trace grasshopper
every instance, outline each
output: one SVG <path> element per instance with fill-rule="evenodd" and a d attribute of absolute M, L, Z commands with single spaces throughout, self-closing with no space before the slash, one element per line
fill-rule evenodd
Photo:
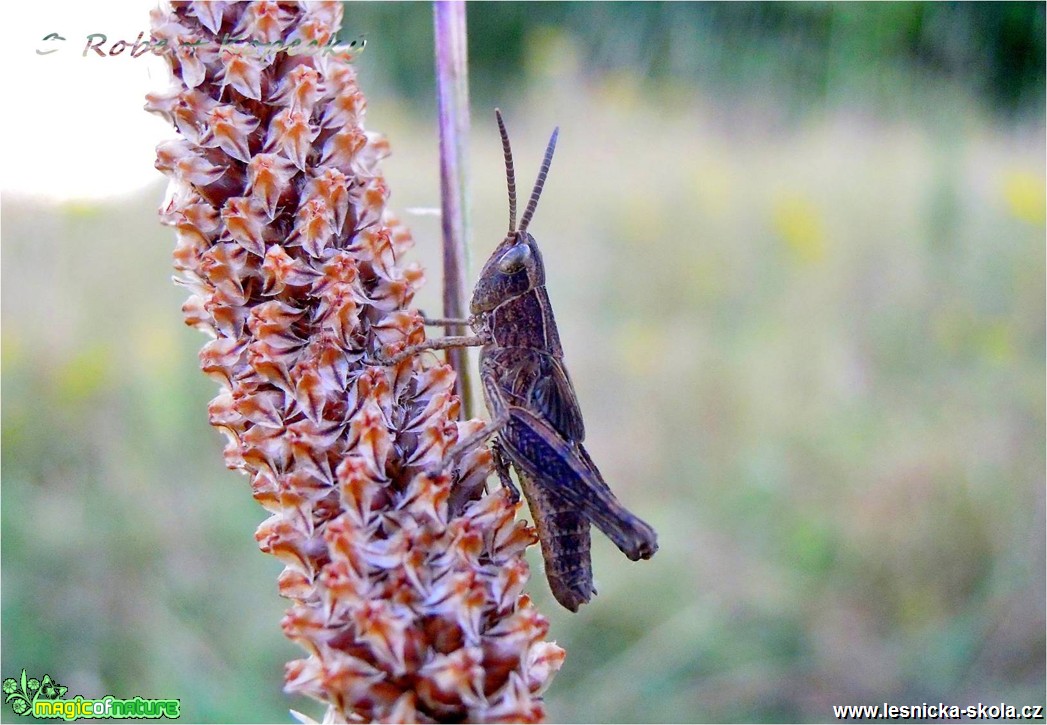
<path fill-rule="evenodd" d="M 584 426 L 576 394 L 564 364 L 563 352 L 545 285 L 545 271 L 539 247 L 527 228 L 536 208 L 552 160 L 559 129 L 552 133 L 529 203 L 517 228 L 515 176 L 510 141 L 500 111 L 495 110 L 503 147 L 509 200 L 509 231 L 484 265 L 472 295 L 469 320 L 425 319 L 427 325 L 470 325 L 476 335 L 441 337 L 406 348 L 388 360 L 394 364 L 422 350 L 480 346 L 480 376 L 491 423 L 456 446 L 447 456 L 448 460 L 496 434 L 492 447 L 495 470 L 515 502 L 520 495 L 509 474 L 509 464 L 514 468 L 530 508 L 540 540 L 547 579 L 556 601 L 573 612 L 595 594 L 590 556 L 590 524 L 595 524 L 631 560 L 648 559 L 657 551 L 656 532 L 618 502 L 583 446 Z"/>

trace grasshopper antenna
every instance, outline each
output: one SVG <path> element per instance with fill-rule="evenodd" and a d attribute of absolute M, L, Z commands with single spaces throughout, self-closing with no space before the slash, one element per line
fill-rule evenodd
<path fill-rule="evenodd" d="M 539 173 L 527 207 L 525 211 L 518 232 L 524 233 L 534 213 L 551 164 L 552 157 L 554 152 L 558 135 L 558 126 L 553 132 L 547 147 Z"/>
<path fill-rule="evenodd" d="M 501 138 L 506 171 L 508 193 L 509 197 L 509 227 L 508 234 L 512 234 L 515 230 L 516 226 L 516 199 L 515 176 L 512 154 L 508 135 L 500 110 L 496 108 L 495 112 Z"/>

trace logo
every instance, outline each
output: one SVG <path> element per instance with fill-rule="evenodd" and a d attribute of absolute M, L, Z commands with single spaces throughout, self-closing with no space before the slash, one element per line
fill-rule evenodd
<path fill-rule="evenodd" d="M 79 695 L 70 699 L 63 699 L 69 689 L 45 674 L 42 678 L 28 677 L 24 668 L 19 678 L 4 678 L 2 685 L 4 701 L 15 714 L 45 719 L 59 718 L 69 721 L 80 719 L 155 719 L 162 718 L 175 719 L 180 716 L 180 701 L 176 699 L 147 699 L 139 697 L 123 700 L 108 695 L 98 699 L 86 699 Z"/>
<path fill-rule="evenodd" d="M 58 700 L 66 693 L 68 688 L 57 683 L 48 675 L 44 675 L 42 680 L 35 678 L 27 678 L 26 670 L 22 669 L 20 680 L 12 678 L 3 679 L 2 687 L 5 701 L 17 715 L 29 715 L 38 700 L 48 702 Z"/>

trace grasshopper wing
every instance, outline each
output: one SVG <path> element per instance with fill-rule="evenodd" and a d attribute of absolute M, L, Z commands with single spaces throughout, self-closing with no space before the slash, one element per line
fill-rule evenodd
<path fill-rule="evenodd" d="M 512 461 L 539 488 L 551 499 L 571 506 L 584 515 L 615 543 L 628 558 L 634 560 L 650 558 L 657 550 L 656 534 L 651 527 L 628 511 L 611 492 L 580 444 L 569 443 L 547 422 L 527 409 L 516 406 L 507 406 L 508 421 L 502 429 L 500 438 Z"/>
<path fill-rule="evenodd" d="M 585 439 L 584 426 L 576 395 L 566 370 L 560 361 L 548 354 L 537 353 L 540 357 L 540 373 L 532 388 L 530 397 L 535 410 L 540 411 L 562 437 L 568 441 L 579 442 Z"/>
<path fill-rule="evenodd" d="M 538 350 L 517 347 L 497 350 L 485 351 L 481 354 L 481 375 L 488 400 L 499 408 L 505 405 L 516 405 L 534 410 L 547 420 L 563 439 L 581 442 L 584 438 L 584 427 L 581 414 L 573 387 L 562 363 L 551 354 Z"/>

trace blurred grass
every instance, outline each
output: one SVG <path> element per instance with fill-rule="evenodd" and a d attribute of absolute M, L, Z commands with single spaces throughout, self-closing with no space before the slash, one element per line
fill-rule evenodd
<path fill-rule="evenodd" d="M 721 99 L 758 98 L 782 88 L 776 102 L 799 118 L 813 105 L 860 101 L 880 107 L 922 107 L 926 83 L 966 92 L 998 114 L 1037 117 L 1044 100 L 1044 53 L 1045 7 L 1043 2 L 958 3 L 910 2 L 873 3 L 669 2 L 509 2 L 492 5 L 482 2 L 469 2 L 471 92 L 484 106 L 503 102 L 504 89 L 518 87 L 529 79 L 529 64 L 536 56 L 563 65 L 567 58 L 581 66 L 589 79 L 619 73 L 639 77 L 652 84 L 671 83 L 705 87 Z M 428 3 L 374 4 L 350 3 L 342 36 L 348 40 L 363 35 L 369 39 L 368 51 L 358 61 L 366 73 L 419 106 L 432 105 L 432 18 Z"/>
<path fill-rule="evenodd" d="M 562 126 L 557 154 L 532 230 L 542 246 L 567 358 L 585 412 L 591 453 L 623 500 L 660 531 L 661 552 L 651 561 L 632 565 L 598 534 L 593 546 L 599 596 L 576 616 L 555 608 L 535 556 L 530 586 L 569 657 L 547 697 L 553 721 L 824 721 L 833 703 L 1043 703 L 1045 671 L 1044 443 L 1045 151 L 1043 119 L 1002 121 L 951 87 L 929 88 L 924 110 L 847 103 L 811 106 L 802 115 L 760 100 L 723 102 L 686 86 L 616 72 L 593 80 L 572 60 L 572 40 L 553 32 L 527 65 L 527 81 L 499 100 L 510 128 L 522 183 L 533 176 L 551 126 Z M 215 387 L 196 370 L 196 352 L 205 339 L 179 322 L 183 292 L 169 284 L 170 233 L 156 222 L 161 184 L 112 204 L 46 204 L 5 195 L 3 260 L 2 675 L 47 671 L 74 693 L 181 697 L 188 721 L 286 721 L 289 706 L 317 712 L 280 694 L 282 664 L 299 654 L 279 633 L 278 563 L 258 553 L 251 534 L 264 515 L 250 497 L 247 481 L 221 467 L 221 440 L 206 424 L 206 405 Z M 373 94 L 368 126 L 389 134 L 395 152 L 385 165 L 396 209 L 438 206 L 434 119 L 389 95 Z M 500 148 L 489 108 L 473 107 L 473 274 L 501 234 L 506 207 Z M 430 278 L 418 306 L 439 307 L 438 221 L 406 213 Z"/>

